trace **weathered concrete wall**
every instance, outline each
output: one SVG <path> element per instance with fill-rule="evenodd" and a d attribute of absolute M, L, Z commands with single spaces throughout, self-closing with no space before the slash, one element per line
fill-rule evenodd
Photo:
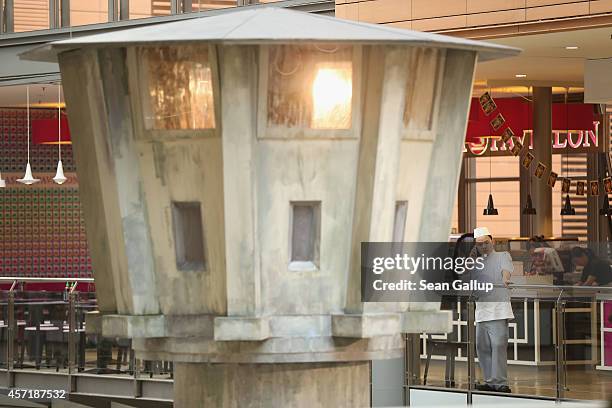
<path fill-rule="evenodd" d="M 322 136 L 321 140 L 293 140 L 289 143 L 285 141 L 260 140 L 257 147 L 258 152 L 257 167 L 259 233 L 258 237 L 261 253 L 262 277 L 262 297 L 266 314 L 322 314 L 341 311 L 343 307 L 351 228 L 353 203 L 356 175 L 355 159 L 357 155 L 358 140 L 329 140 Z M 290 270 L 290 239 L 291 201 L 321 201 L 320 261 L 317 270 L 309 271 Z"/>
<path fill-rule="evenodd" d="M 215 407 L 222 408 L 277 407 L 311 408 L 316 407 L 365 407 L 370 405 L 369 362 L 352 363 L 260 364 L 189 364 L 185 363 L 175 364 L 174 399 L 174 407 L 181 408 Z"/>
<path fill-rule="evenodd" d="M 225 259 L 224 239 L 223 186 L 221 141 L 219 137 L 208 138 L 198 137 L 189 140 L 145 141 L 139 141 L 140 160 L 148 206 L 148 219 L 154 240 L 154 248 L 160 306 L 163 314 L 170 315 L 211 313 L 224 315 L 226 310 Z M 172 220 L 172 201 L 186 202 L 200 202 L 206 248 L 207 268 L 202 271 L 182 271 L 177 269 Z"/>

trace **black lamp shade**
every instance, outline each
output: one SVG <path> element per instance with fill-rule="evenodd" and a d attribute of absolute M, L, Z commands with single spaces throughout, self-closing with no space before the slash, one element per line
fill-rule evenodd
<path fill-rule="evenodd" d="M 494 206 L 494 204 L 492 194 L 489 194 L 487 208 L 484 209 L 483 214 L 484 215 L 498 215 L 498 211 Z"/>
<path fill-rule="evenodd" d="M 565 201 L 563 208 L 562 207 L 560 215 L 575 215 L 576 213 L 574 208 L 572 207 L 570 199 L 568 194 L 566 194 Z"/>
<path fill-rule="evenodd" d="M 536 214 L 536 210 L 533 206 L 532 199 L 530 194 L 528 194 L 525 207 L 524 206 L 523 212 L 522 210 L 523 215 L 534 215 Z"/>
<path fill-rule="evenodd" d="M 612 208 L 610 207 L 608 197 L 606 193 L 604 196 L 603 203 L 603 205 L 601 209 L 599 211 L 600 215 L 607 216 L 612 216 Z"/>

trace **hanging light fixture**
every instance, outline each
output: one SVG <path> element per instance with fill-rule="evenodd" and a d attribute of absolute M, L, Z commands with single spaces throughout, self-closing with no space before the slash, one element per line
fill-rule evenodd
<path fill-rule="evenodd" d="M 570 199 L 569 194 L 566 194 L 565 201 L 564 205 L 561 210 L 561 215 L 575 215 L 576 213 L 575 209 L 572 207 Z"/>
<path fill-rule="evenodd" d="M 537 212 L 535 207 L 533 207 L 532 199 L 529 191 L 528 193 L 526 203 L 526 204 L 522 212 L 523 215 L 536 215 Z M 530 122 L 529 107 L 529 105 L 528 105 L 527 112 L 527 124 L 531 123 Z M 532 178 L 530 173 L 529 182 L 529 190 L 531 190 L 532 182 Z M 530 88 L 528 88 L 528 104 L 529 104 L 530 100 L 531 100 L 530 95 Z"/>
<path fill-rule="evenodd" d="M 494 206 L 493 198 L 492 194 L 489 194 L 487 208 L 484 209 L 483 214 L 484 215 L 498 215 L 498 211 Z"/>
<path fill-rule="evenodd" d="M 489 187 L 490 193 L 488 199 L 487 207 L 483 210 L 483 215 L 498 215 L 498 211 L 494 206 L 493 198 L 492 193 L 492 183 L 491 179 L 492 175 L 492 166 L 491 149 L 489 149 Z M 492 93 L 490 89 L 489 92 L 492 96 Z"/>
<path fill-rule="evenodd" d="M 53 180 L 55 183 L 60 185 L 68 181 L 64 174 L 62 161 L 61 158 L 61 85 L 58 84 L 58 161 L 56 174 Z"/>
<path fill-rule="evenodd" d="M 29 92 L 29 85 L 26 85 L 27 102 L 26 107 L 27 116 L 26 120 L 27 124 L 27 163 L 24 177 L 21 179 L 17 179 L 17 181 L 23 184 L 30 185 L 36 183 L 40 181 L 40 179 L 35 179 L 32 174 L 30 162 L 30 116 L 29 109 L 30 105 Z"/>
<path fill-rule="evenodd" d="M 523 215 L 536 215 L 536 209 L 537 208 L 533 207 L 532 200 L 530 193 L 528 193 L 527 197 L 526 204 L 522 212 Z"/>
<path fill-rule="evenodd" d="M 564 216 L 565 215 L 575 215 L 576 211 L 571 204 L 569 194 L 566 194 L 564 205 L 561 210 L 560 215 Z M 569 136 L 568 113 L 568 93 L 570 89 L 566 88 L 565 99 L 566 121 L 566 137 L 569 141 Z M 565 173 L 567 179 L 568 163 L 568 159 L 567 148 L 566 146 L 565 157 L 566 160 Z"/>
<path fill-rule="evenodd" d="M 609 202 L 608 196 L 606 193 L 604 196 L 602 208 L 599 210 L 599 214 L 605 216 L 612 216 L 612 207 L 610 207 Z"/>

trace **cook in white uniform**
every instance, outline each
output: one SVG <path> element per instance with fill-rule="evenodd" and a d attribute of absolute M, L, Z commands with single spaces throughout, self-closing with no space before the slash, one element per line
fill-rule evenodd
<path fill-rule="evenodd" d="M 505 288 L 497 288 L 490 292 L 479 296 L 476 305 L 475 317 L 476 325 L 476 346 L 478 357 L 485 383 L 476 385 L 477 389 L 481 390 L 503 392 L 511 392 L 507 379 L 508 320 L 514 318 L 510 300 L 509 290 Z M 488 228 L 481 227 L 474 230 L 474 237 L 479 254 L 484 258 L 484 267 L 477 275 L 478 281 L 484 281 L 496 284 L 508 285 L 513 269 L 512 259 L 508 252 L 499 252 L 495 251 L 493 240 Z"/>

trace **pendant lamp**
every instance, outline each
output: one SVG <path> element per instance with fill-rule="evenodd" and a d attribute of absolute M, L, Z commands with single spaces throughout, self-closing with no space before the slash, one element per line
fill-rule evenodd
<path fill-rule="evenodd" d="M 487 208 L 484 209 L 483 214 L 484 215 L 498 215 L 498 211 L 494 206 L 493 198 L 492 194 L 489 194 Z"/>
<path fill-rule="evenodd" d="M 58 84 L 58 161 L 56 174 L 53 180 L 55 183 L 60 185 L 68 181 L 64 174 L 62 161 L 61 158 L 61 85 Z"/>
<path fill-rule="evenodd" d="M 609 201 L 608 196 L 606 193 L 603 198 L 603 205 L 601 209 L 599 211 L 600 215 L 607 216 L 612 216 L 612 209 L 609 204 Z"/>
<path fill-rule="evenodd" d="M 561 215 L 575 215 L 576 213 L 575 209 L 572 207 L 570 199 L 569 194 L 566 194 L 565 201 L 564 205 L 561 210 Z"/>
<path fill-rule="evenodd" d="M 487 216 L 488 215 L 498 215 L 498 211 L 494 206 L 493 198 L 492 193 L 492 184 L 491 180 L 492 176 L 492 165 L 491 150 L 489 149 L 489 194 L 487 207 L 483 210 L 483 215 Z M 489 143 L 488 140 L 487 143 Z"/>
<path fill-rule="evenodd" d="M 537 212 L 535 207 L 533 207 L 533 202 L 529 191 L 527 196 L 526 203 L 526 204 L 522 212 L 523 215 L 536 215 Z M 528 105 L 527 114 L 527 123 L 530 123 L 529 107 Z M 531 97 L 530 92 L 531 88 L 528 88 L 528 104 L 531 100 Z M 529 182 L 529 190 L 531 190 L 532 182 L 531 176 L 530 175 Z"/>
<path fill-rule="evenodd" d="M 560 215 L 574 215 L 576 214 L 575 210 L 571 204 L 569 194 L 566 194 L 564 205 L 561 210 Z M 565 99 L 566 123 L 566 138 L 569 139 L 569 126 L 568 121 L 569 123 L 568 114 L 568 95 L 570 89 L 566 88 Z M 567 178 L 568 164 L 568 155 L 566 149 L 565 154 L 566 163 L 565 170 L 565 174 Z"/>
<path fill-rule="evenodd" d="M 533 207 L 532 199 L 530 193 L 528 193 L 527 197 L 526 204 L 522 212 L 523 215 L 536 215 L 536 211 L 535 207 Z"/>
<path fill-rule="evenodd" d="M 27 102 L 26 108 L 27 116 L 27 163 L 24 177 L 20 179 L 17 179 L 17 181 L 23 184 L 29 185 L 34 184 L 40 181 L 40 179 L 35 179 L 32 174 L 30 162 L 30 118 L 29 107 L 30 103 L 29 98 L 29 85 L 26 86 Z"/>

